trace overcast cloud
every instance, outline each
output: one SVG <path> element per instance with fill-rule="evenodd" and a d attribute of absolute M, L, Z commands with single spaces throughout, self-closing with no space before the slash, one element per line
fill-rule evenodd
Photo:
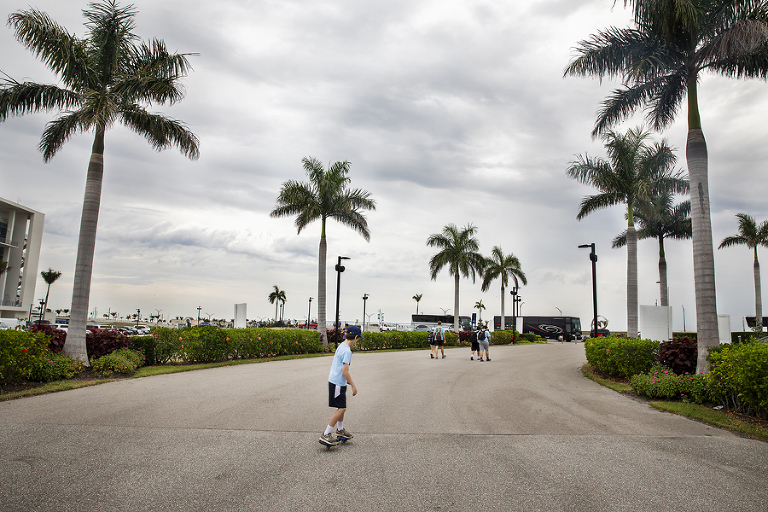
<path fill-rule="evenodd" d="M 268 217 L 284 180 L 306 180 L 300 159 L 311 155 L 325 163 L 350 160 L 352 186 L 372 191 L 378 209 L 368 214 L 371 242 L 333 221 L 328 225 L 328 299 L 330 320 L 335 287 L 333 265 L 338 255 L 352 257 L 342 278 L 341 318 L 362 321 L 364 292 L 369 294 L 367 313 L 382 311 L 387 322 L 407 323 L 417 307 L 411 296 L 423 293 L 420 309 L 434 314 L 453 306 L 453 280 L 444 270 L 435 282 L 429 279 L 427 237 L 449 223 L 477 225 L 481 251 L 488 256 L 496 244 L 519 257 L 530 284 L 521 290 L 523 314 L 569 314 L 591 319 L 591 269 L 587 251 L 576 246 L 595 241 L 598 254 L 598 308 L 613 330 L 626 330 L 626 250 L 610 249 L 612 238 L 625 229 L 624 208 L 616 207 L 575 220 L 581 198 L 595 192 L 566 177 L 565 169 L 576 154 L 605 155 L 601 143 L 590 136 L 598 104 L 619 83 L 561 76 L 577 42 L 610 25 L 626 26 L 631 16 L 614 0 L 535 0 L 530 2 L 425 0 L 230 1 L 208 2 L 136 0 L 136 32 L 142 39 L 163 38 L 171 51 L 200 54 L 190 58 L 194 69 L 184 83 L 188 94 L 180 104 L 155 108 L 187 123 L 201 140 L 201 159 L 191 162 L 172 149 L 157 154 L 141 137 L 117 125 L 107 133 L 104 184 L 91 295 L 91 310 L 146 313 L 162 310 L 163 317 L 196 316 L 198 306 L 214 317 L 232 318 L 234 303 L 247 302 L 249 319 L 273 317 L 275 308 L 266 299 L 274 284 L 287 292 L 286 317 L 306 318 L 309 297 L 316 318 L 318 222 L 297 235 L 293 220 Z M 51 290 L 51 308 L 69 308 L 84 184 L 92 137 L 78 134 L 46 165 L 36 145 L 52 113 L 9 119 L 0 125 L 0 196 L 47 214 L 39 270 L 51 267 L 64 273 Z M 759 221 L 768 218 L 764 187 L 766 84 L 724 79 L 702 76 L 699 101 L 709 149 L 714 244 L 737 231 L 736 212 L 749 213 Z M 731 315 L 732 329 L 741 330 L 742 316 L 755 314 L 751 253 L 745 246 L 716 251 L 718 311 Z M 691 242 L 668 241 L 667 252 L 675 329 L 689 328 L 696 328 Z M 11 28 L 0 25 L 0 70 L 17 80 L 54 81 L 53 75 L 13 37 Z M 658 297 L 658 244 L 650 239 L 639 243 L 640 304 L 654 304 Z M 84 0 L 30 0 L 68 30 L 82 36 Z M 474 302 L 483 299 L 486 319 L 500 312 L 499 282 L 482 294 L 479 282 L 461 280 L 461 314 L 471 314 Z M 675 125 L 662 134 L 677 151 L 679 168 L 685 168 L 685 110 Z M 27 6 L 27 1 L 0 0 L 1 19 Z M 625 131 L 643 120 L 636 117 L 618 128 Z M 44 296 L 45 284 L 38 279 L 37 298 Z"/>

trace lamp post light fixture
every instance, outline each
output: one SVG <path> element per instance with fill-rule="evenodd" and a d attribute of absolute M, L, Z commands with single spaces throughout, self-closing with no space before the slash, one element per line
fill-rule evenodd
<path fill-rule="evenodd" d="M 597 301 L 596 272 L 596 266 L 597 256 L 595 250 L 595 243 L 585 244 L 577 246 L 580 248 L 591 248 L 590 258 L 592 265 L 592 274 L 593 296 L 593 313 L 594 331 L 591 331 L 591 336 L 594 332 L 594 337 L 597 337 L 598 323 Z"/>
<path fill-rule="evenodd" d="M 369 297 L 369 296 L 366 292 L 363 297 L 364 304 L 363 319 L 363 332 L 365 332 L 365 318 L 366 312 L 365 314 L 366 308 L 366 302 Z"/>
<path fill-rule="evenodd" d="M 200 323 L 200 318 L 201 306 L 198 306 L 197 309 L 198 313 L 197 322 L 198 327 Z"/>
<path fill-rule="evenodd" d="M 340 289 L 340 277 L 341 273 L 345 271 L 345 267 L 341 264 L 342 260 L 348 260 L 352 258 L 342 256 L 338 256 L 338 260 L 335 266 L 335 270 L 337 271 L 337 279 L 336 300 L 335 329 L 335 344 L 338 349 L 339 335 L 340 326 L 339 319 L 339 311 Z"/>
<path fill-rule="evenodd" d="M 141 314 L 140 309 L 137 309 L 137 318 L 136 325 L 138 325 L 141 317 Z"/>
<path fill-rule="evenodd" d="M 42 299 L 38 302 L 40 302 L 40 307 L 39 324 L 42 324 L 44 313 L 45 300 L 43 299 Z"/>
<path fill-rule="evenodd" d="M 313 299 L 312 297 L 309 297 L 308 316 L 307 318 L 306 329 L 310 329 L 309 328 L 311 313 L 311 303 Z"/>

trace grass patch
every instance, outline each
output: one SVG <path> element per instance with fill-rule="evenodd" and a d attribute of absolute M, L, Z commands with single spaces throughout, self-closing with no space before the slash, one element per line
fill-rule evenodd
<path fill-rule="evenodd" d="M 632 388 L 627 381 L 603 375 L 595 370 L 591 365 L 587 364 L 582 366 L 582 373 L 584 376 L 597 383 L 620 393 L 625 394 L 634 393 Z"/>
<path fill-rule="evenodd" d="M 678 401 L 661 401 L 657 400 L 648 402 L 650 406 L 658 410 L 675 414 L 752 438 L 768 442 L 768 422 L 751 417 L 723 410 L 715 410 L 708 406 Z M 637 396 L 627 381 L 603 375 L 595 370 L 588 363 L 582 366 L 583 375 L 593 381 L 620 393 Z"/>
<path fill-rule="evenodd" d="M 707 424 L 745 435 L 752 438 L 768 441 L 768 425 L 762 425 L 759 421 L 752 418 L 740 417 L 732 413 L 719 410 L 715 410 L 709 407 L 696 404 L 673 401 L 651 401 L 649 405 L 658 410 L 680 415 Z"/>

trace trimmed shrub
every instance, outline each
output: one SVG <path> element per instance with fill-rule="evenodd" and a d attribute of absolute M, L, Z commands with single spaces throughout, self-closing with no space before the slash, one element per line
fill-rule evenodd
<path fill-rule="evenodd" d="M 48 348 L 49 338 L 40 332 L 9 330 L 2 330 L 0 334 L 0 383 L 5 384 L 13 383 L 28 378 L 34 368 L 41 364 L 49 353 Z"/>
<path fill-rule="evenodd" d="M 112 353 L 121 348 L 125 348 L 131 346 L 132 342 L 130 337 L 126 336 L 115 330 L 105 330 L 86 335 L 86 346 L 89 359 L 96 359 Z"/>
<path fill-rule="evenodd" d="M 35 326 L 30 330 L 33 332 L 39 332 L 45 334 L 49 339 L 49 343 L 48 347 L 49 351 L 56 353 L 62 353 L 67 334 L 66 331 L 59 329 L 55 329 L 48 325 L 41 325 L 39 326 Z"/>
<path fill-rule="evenodd" d="M 108 376 L 114 373 L 127 374 L 131 374 L 135 372 L 137 368 L 143 365 L 143 356 L 137 352 L 127 348 L 121 348 L 110 354 L 100 357 L 92 362 L 92 369 L 103 376 Z"/>
<path fill-rule="evenodd" d="M 521 336 L 517 331 L 511 330 L 494 330 L 491 334 L 491 342 L 496 345 L 513 344 L 518 342 Z"/>
<path fill-rule="evenodd" d="M 129 348 L 142 354 L 144 358 L 144 366 L 154 366 L 156 363 L 156 357 L 155 353 L 157 342 L 156 334 L 151 334 L 153 335 L 136 337 L 131 338 L 131 344 Z"/>
<path fill-rule="evenodd" d="M 32 368 L 27 378 L 31 381 L 44 382 L 49 382 L 57 380 L 70 379 L 84 370 L 82 361 L 76 361 L 63 354 L 49 351 L 47 355 L 39 360 Z"/>
<path fill-rule="evenodd" d="M 670 368 L 663 366 L 654 366 L 647 373 L 643 372 L 630 378 L 630 384 L 635 392 L 640 395 L 644 395 L 653 398 L 661 398 L 665 399 L 680 398 L 683 390 L 680 379 Z"/>
<path fill-rule="evenodd" d="M 214 326 L 204 326 L 200 327 L 194 327 L 184 330 L 181 336 L 182 340 L 181 358 L 189 362 L 213 362 L 228 359 L 230 355 L 233 351 L 230 339 L 222 329 Z"/>
<path fill-rule="evenodd" d="M 642 372 L 648 372 L 656 362 L 660 344 L 656 341 L 614 337 L 603 337 L 591 338 L 585 342 L 586 357 L 591 366 L 598 371 L 611 376 L 627 379 Z"/>
<path fill-rule="evenodd" d="M 768 419 L 768 345 L 755 343 L 748 344 L 721 345 L 718 350 L 710 350 L 709 359 L 711 366 L 710 376 L 713 390 L 718 398 L 723 404 L 737 412 L 753 415 L 762 419 Z"/>
<path fill-rule="evenodd" d="M 677 338 L 660 344 L 658 362 L 673 371 L 676 375 L 691 374 L 696 374 L 697 358 L 698 356 L 696 339 L 691 339 L 687 337 Z"/>

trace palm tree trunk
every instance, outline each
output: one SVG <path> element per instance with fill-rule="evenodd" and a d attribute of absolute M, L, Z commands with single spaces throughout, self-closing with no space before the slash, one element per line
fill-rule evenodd
<path fill-rule="evenodd" d="M 629 225 L 627 231 L 627 323 L 627 338 L 638 338 L 638 292 L 637 269 L 637 235 L 634 225 Z"/>
<path fill-rule="evenodd" d="M 274 319 L 275 317 L 275 323 L 277 323 L 278 319 L 278 312 L 279 300 L 275 299 L 275 303 L 276 311 Z"/>
<path fill-rule="evenodd" d="M 86 328 L 96 237 L 102 187 L 104 163 L 103 155 L 104 151 L 104 128 L 98 127 L 96 132 L 89 164 L 87 175 L 74 277 L 72 302 L 70 320 L 64 350 L 66 354 L 73 359 L 78 360 L 89 366 L 86 342 Z"/>
<path fill-rule="evenodd" d="M 43 318 L 45 314 L 45 311 L 47 311 L 47 307 L 48 303 L 49 295 L 51 284 L 49 283 L 47 287 L 47 290 L 44 303 L 43 310 Z"/>
<path fill-rule="evenodd" d="M 755 330 L 761 333 L 763 328 L 762 323 L 762 312 L 761 289 L 760 268 L 757 253 L 757 247 L 755 247 L 754 262 L 755 297 L 756 316 L 755 321 Z"/>
<path fill-rule="evenodd" d="M 326 331 L 326 270 L 327 244 L 325 236 L 325 220 L 323 220 L 323 233 L 320 240 L 319 249 L 318 282 L 318 325 L 317 329 L 321 336 L 324 345 L 328 345 L 328 341 Z"/>
<path fill-rule="evenodd" d="M 718 320 L 717 313 L 714 262 L 708 183 L 708 158 L 706 142 L 702 130 L 689 128 L 686 147 L 686 155 L 690 181 L 694 276 L 697 322 L 698 357 L 697 364 L 697 373 L 708 373 L 707 355 L 710 347 L 719 345 Z"/>
<path fill-rule="evenodd" d="M 458 333 L 459 331 L 459 284 L 460 276 L 458 270 L 455 274 L 455 289 L 454 312 L 454 331 Z"/>
<path fill-rule="evenodd" d="M 502 282 L 501 289 L 501 319 L 500 326 L 501 330 L 506 330 L 505 325 L 505 288 Z"/>
<path fill-rule="evenodd" d="M 665 253 L 663 243 L 663 237 L 659 241 L 660 248 L 659 261 L 658 265 L 659 269 L 660 295 L 662 307 L 668 307 L 669 303 L 667 279 L 667 265 L 665 257 Z"/>

